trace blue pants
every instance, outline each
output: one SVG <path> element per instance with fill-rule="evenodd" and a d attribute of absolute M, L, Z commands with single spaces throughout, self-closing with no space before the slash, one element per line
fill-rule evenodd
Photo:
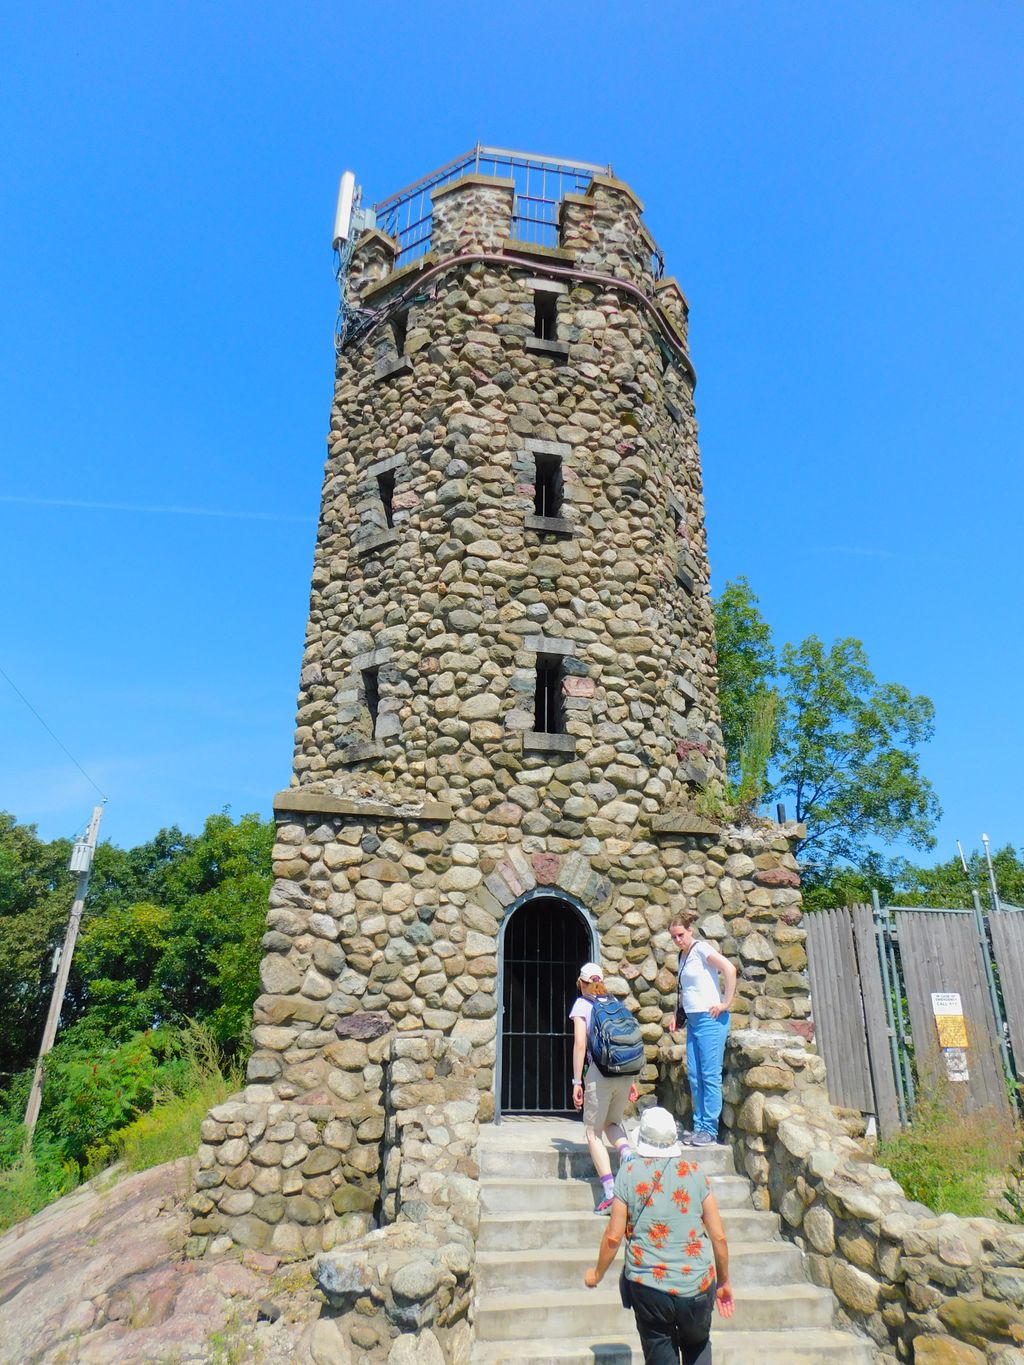
<path fill-rule="evenodd" d="M 724 1051 L 730 1023 L 730 1015 L 725 1011 L 716 1018 L 704 1012 L 687 1015 L 687 1066 L 693 1106 L 693 1130 L 709 1133 L 717 1137 L 722 1104 L 722 1078 Z"/>

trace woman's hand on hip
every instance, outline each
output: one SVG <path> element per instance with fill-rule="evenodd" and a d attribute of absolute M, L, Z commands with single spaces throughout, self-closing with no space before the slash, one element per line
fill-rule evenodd
<path fill-rule="evenodd" d="M 708 1011 L 709 1016 L 716 1019 L 722 1014 L 727 1012 L 727 1006 L 721 1003 L 709 1006 Z"/>
<path fill-rule="evenodd" d="M 582 1109 L 584 1100 L 584 1087 L 582 1083 L 573 1085 L 573 1103 L 576 1110 Z"/>
<path fill-rule="evenodd" d="M 732 1290 L 728 1281 L 720 1282 L 716 1291 L 716 1306 L 719 1313 L 722 1317 L 727 1318 L 733 1315 L 735 1305 Z"/>

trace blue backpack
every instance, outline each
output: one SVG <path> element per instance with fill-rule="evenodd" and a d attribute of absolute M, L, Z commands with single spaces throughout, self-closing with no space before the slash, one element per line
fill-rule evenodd
<path fill-rule="evenodd" d="M 607 996 L 593 999 L 588 1035 L 588 1047 L 592 1062 L 604 1077 L 636 1075 L 642 1070 L 645 1060 L 645 1051 L 639 1024 L 623 1003 L 614 997 Z"/>

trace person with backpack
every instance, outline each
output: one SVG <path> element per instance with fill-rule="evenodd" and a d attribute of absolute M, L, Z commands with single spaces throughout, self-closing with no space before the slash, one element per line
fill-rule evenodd
<path fill-rule="evenodd" d="M 627 1106 L 637 1098 L 636 1079 L 645 1062 L 643 1039 L 637 1022 L 623 1003 L 607 993 L 600 964 L 589 962 L 582 966 L 577 984 L 580 994 L 569 1013 L 574 1028 L 572 1090 L 574 1108 L 582 1109 L 588 1147 L 604 1193 L 596 1211 L 604 1213 L 611 1209 L 614 1182 L 605 1137 L 617 1148 L 621 1163 L 630 1153 L 629 1142 L 621 1125 Z"/>
<path fill-rule="evenodd" d="M 678 949 L 678 1003 L 669 1025 L 671 1033 L 676 1033 L 685 1019 L 687 1033 L 687 1069 L 693 1105 L 693 1128 L 683 1133 L 684 1144 L 698 1147 L 717 1143 L 722 1101 L 722 1077 L 725 1046 L 730 1024 L 729 1010 L 736 989 L 737 969 L 707 941 L 696 937 L 694 930 L 698 917 L 696 909 L 686 909 L 671 921 L 669 932 Z"/>
<path fill-rule="evenodd" d="M 724 1319 L 733 1316 L 734 1301 L 729 1279 L 728 1248 L 721 1217 L 706 1174 L 696 1162 L 685 1159 L 672 1113 L 654 1106 L 643 1113 L 637 1135 L 636 1152 L 619 1165 L 610 1220 L 599 1247 L 597 1265 L 585 1271 L 584 1285 L 595 1289 L 615 1259 L 619 1245 L 625 1240 L 625 1263 L 618 1282 L 623 1306 L 632 1308 L 647 1365 L 708 1365 L 712 1365 L 710 1330 L 715 1306 Z"/>

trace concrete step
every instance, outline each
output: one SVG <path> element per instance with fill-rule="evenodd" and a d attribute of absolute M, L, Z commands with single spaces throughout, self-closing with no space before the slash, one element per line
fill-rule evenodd
<path fill-rule="evenodd" d="M 595 1236 L 593 1246 L 560 1250 L 554 1257 L 549 1249 L 517 1251 L 501 1250 L 478 1253 L 476 1264 L 477 1290 L 482 1304 L 487 1305 L 493 1295 L 569 1291 L 583 1288 L 584 1271 L 596 1261 L 598 1240 Z M 787 1286 L 804 1278 L 803 1259 L 799 1250 L 792 1243 L 780 1242 L 752 1243 L 732 1243 L 729 1247 L 730 1280 L 737 1292 L 748 1287 Z M 608 1277 L 618 1277 L 620 1265 L 609 1268 Z"/>
<path fill-rule="evenodd" d="M 798 1330 L 775 1334 L 741 1331 L 721 1331 L 716 1325 L 711 1337 L 715 1365 L 871 1365 L 873 1355 L 870 1342 L 853 1334 L 827 1330 Z M 478 1342 L 474 1352 L 474 1365 L 599 1365 L 642 1365 L 643 1357 L 638 1337 L 626 1333 L 600 1338 L 593 1331 L 577 1340 L 540 1338 L 503 1342 Z M 624 1321 L 631 1315 L 620 1309 Z"/>
<path fill-rule="evenodd" d="M 596 1290 L 579 1289 L 572 1292 L 489 1294 L 478 1299 L 476 1317 L 477 1338 L 481 1342 L 521 1342 L 527 1332 L 531 1339 L 573 1338 L 583 1342 L 622 1337 L 627 1320 L 619 1298 L 617 1279 L 611 1272 Z M 804 1281 L 784 1286 L 752 1287 L 737 1291 L 735 1315 L 729 1319 L 716 1318 L 716 1331 L 724 1337 L 736 1332 L 760 1333 L 765 1332 L 821 1331 L 832 1328 L 834 1301 L 830 1292 Z M 746 1365 L 765 1365 L 758 1353 L 748 1358 Z"/>
<path fill-rule="evenodd" d="M 477 1242 L 478 1251 L 550 1249 L 597 1246 L 604 1227 L 592 1209 L 581 1211 L 487 1213 L 482 1217 Z M 722 1219 L 729 1242 L 771 1242 L 780 1237 L 779 1218 L 776 1213 L 759 1211 L 749 1208 L 723 1208 Z"/>
<path fill-rule="evenodd" d="M 601 1198 L 600 1182 L 580 1179 L 486 1178 L 481 1185 L 482 1205 L 485 1212 L 519 1212 L 525 1210 L 543 1212 L 595 1210 Z M 750 1184 L 746 1177 L 734 1175 L 710 1175 L 709 1180 L 720 1208 L 750 1208 Z"/>
<path fill-rule="evenodd" d="M 483 1177 L 594 1178 L 592 1158 L 586 1145 L 557 1138 L 549 1142 L 538 1136 L 535 1145 L 500 1148 L 490 1144 L 480 1146 L 480 1171 Z M 731 1148 L 720 1143 L 709 1147 L 684 1149 L 684 1159 L 697 1164 L 708 1173 L 735 1174 L 735 1162 Z M 618 1154 L 610 1150 L 609 1155 L 613 1172 L 618 1168 Z"/>

